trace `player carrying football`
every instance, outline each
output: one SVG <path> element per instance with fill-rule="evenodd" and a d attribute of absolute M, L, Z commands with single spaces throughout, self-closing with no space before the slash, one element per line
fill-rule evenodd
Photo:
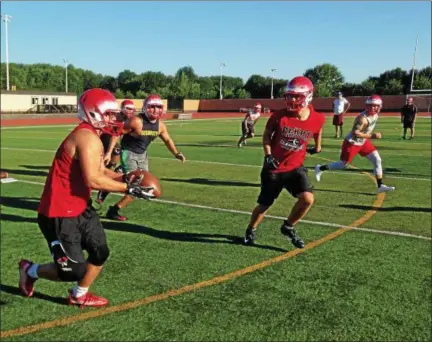
<path fill-rule="evenodd" d="M 104 132 L 115 135 L 121 131 L 123 123 L 115 119 L 119 111 L 115 97 L 106 90 L 97 88 L 88 90 L 81 95 L 78 106 L 78 115 L 81 122 L 63 141 L 56 152 L 40 201 L 37 220 L 39 227 L 47 242 L 53 259 L 52 263 L 38 264 L 23 258 L 19 263 L 19 289 L 24 296 L 29 297 L 33 295 L 35 282 L 40 278 L 52 281 L 76 282 L 68 297 L 68 304 L 83 306 L 103 306 L 108 304 L 108 300 L 88 292 L 89 288 L 99 275 L 110 253 L 104 230 L 97 214 L 91 203 L 90 194 L 92 189 L 124 193 L 139 198 L 154 198 L 150 187 L 142 187 L 139 179 L 137 182 L 127 181 L 125 176 L 106 168 L 103 163 L 104 154 L 100 134 Z M 83 250 L 87 250 L 88 254 L 86 259 Z"/>

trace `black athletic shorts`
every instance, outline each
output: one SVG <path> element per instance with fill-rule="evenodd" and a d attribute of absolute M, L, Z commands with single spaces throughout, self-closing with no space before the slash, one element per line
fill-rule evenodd
<path fill-rule="evenodd" d="M 48 243 L 50 250 L 53 255 L 54 263 L 59 258 L 54 253 L 56 249 L 52 248 L 58 241 L 67 257 L 74 262 L 78 263 L 82 263 L 86 261 L 83 250 L 87 250 L 89 255 L 88 259 L 91 263 L 93 255 L 97 255 L 97 251 L 102 247 L 107 246 L 106 236 L 98 215 L 93 207 L 89 204 L 85 211 L 77 217 L 65 217 L 49 218 L 41 214 L 38 215 L 38 225 Z"/>
<path fill-rule="evenodd" d="M 404 120 L 403 123 L 403 127 L 404 129 L 409 128 L 413 128 L 414 126 L 414 122 L 410 120 Z"/>
<path fill-rule="evenodd" d="M 308 170 L 304 167 L 300 167 L 290 171 L 281 173 L 271 173 L 269 169 L 263 167 L 261 174 L 261 191 L 258 197 L 257 203 L 263 205 L 271 206 L 280 194 L 283 189 L 285 189 L 294 197 L 303 192 L 312 192 L 312 187 L 307 174 Z"/>

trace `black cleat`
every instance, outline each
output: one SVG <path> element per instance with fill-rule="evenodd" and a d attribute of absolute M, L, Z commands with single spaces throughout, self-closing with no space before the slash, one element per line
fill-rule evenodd
<path fill-rule="evenodd" d="M 99 191 L 97 195 L 96 201 L 98 204 L 102 204 L 105 200 L 106 198 L 109 194 L 109 192 L 101 191 Z"/>
<path fill-rule="evenodd" d="M 288 226 L 284 224 L 284 225 L 281 226 L 281 233 L 287 237 L 292 243 L 295 247 L 300 248 L 304 248 L 305 245 L 303 240 L 299 237 L 293 227 L 289 226 Z"/>
<path fill-rule="evenodd" d="M 248 227 L 245 233 L 244 244 L 249 245 L 250 245 L 254 244 L 256 236 L 255 235 L 255 229 Z"/>

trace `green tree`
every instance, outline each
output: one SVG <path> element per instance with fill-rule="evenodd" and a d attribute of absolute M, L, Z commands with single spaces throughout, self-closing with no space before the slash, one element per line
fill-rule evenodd
<path fill-rule="evenodd" d="M 252 99 L 253 98 L 268 98 L 270 93 L 267 87 L 268 81 L 265 77 L 256 74 L 249 77 L 244 86 L 245 90 L 250 93 Z"/>
<path fill-rule="evenodd" d="M 114 92 L 114 96 L 118 99 L 122 99 L 126 98 L 125 94 L 121 89 L 117 89 L 115 93 Z"/>
<path fill-rule="evenodd" d="M 415 76 L 413 84 L 413 89 L 432 89 L 432 82 L 431 78 L 428 77 L 423 75 L 418 75 L 420 76 Z"/>
<path fill-rule="evenodd" d="M 344 83 L 344 78 L 342 74 L 338 68 L 334 65 L 327 63 L 323 63 L 325 64 L 318 65 L 313 68 L 305 70 L 304 76 L 308 77 L 314 85 L 315 89 L 315 97 L 326 97 L 331 96 L 336 91 L 340 89 Z"/>

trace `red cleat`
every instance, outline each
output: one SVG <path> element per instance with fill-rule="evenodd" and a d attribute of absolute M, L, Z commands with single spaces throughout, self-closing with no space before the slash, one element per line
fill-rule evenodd
<path fill-rule="evenodd" d="M 34 291 L 34 282 L 37 280 L 32 279 L 27 273 L 28 269 L 32 266 L 32 262 L 28 260 L 22 259 L 19 263 L 19 288 L 22 294 L 26 297 L 30 297 L 33 295 Z"/>
<path fill-rule="evenodd" d="M 106 299 L 102 297 L 97 296 L 89 292 L 79 297 L 74 297 L 71 290 L 68 299 L 68 304 L 71 305 L 78 305 L 81 309 L 86 306 L 95 307 L 99 307 L 108 305 L 109 301 Z"/>
<path fill-rule="evenodd" d="M 112 205 L 108 210 L 106 216 L 107 218 L 118 221 L 126 221 L 127 219 L 126 217 L 120 214 L 119 213 L 117 210 L 116 211 Z"/>

